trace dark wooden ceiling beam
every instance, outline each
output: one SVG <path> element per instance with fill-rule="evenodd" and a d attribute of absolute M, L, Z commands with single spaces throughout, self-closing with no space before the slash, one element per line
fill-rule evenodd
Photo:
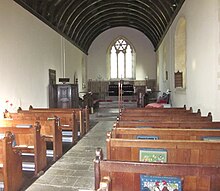
<path fill-rule="evenodd" d="M 70 29 L 74 28 L 76 24 L 77 24 L 83 20 L 83 18 L 87 17 L 88 19 L 87 15 L 93 16 L 94 13 L 98 13 L 105 10 L 112 9 L 112 7 L 118 7 L 116 6 L 125 7 L 129 7 L 127 8 L 133 7 L 133 9 L 137 9 L 139 11 L 144 15 L 146 15 L 152 19 L 156 24 L 156 25 L 163 26 L 163 30 L 165 29 L 165 25 L 159 17 L 155 17 L 155 13 L 153 9 L 151 7 L 145 6 L 142 4 L 135 4 L 128 1 L 120 1 L 114 2 L 106 0 L 101 2 L 100 0 L 96 2 L 98 2 L 98 4 L 92 4 L 78 9 L 83 11 L 81 11 L 81 13 L 76 15 L 74 11 L 72 11 L 71 15 L 66 22 L 67 24 L 69 21 L 69 29 L 67 33 L 68 34 L 70 33 Z M 125 10 L 128 11 L 129 11 L 129 9 Z M 119 9 L 119 13 L 121 12 Z"/>
<path fill-rule="evenodd" d="M 141 23 L 136 23 L 136 20 L 135 20 L 131 18 L 131 23 L 127 24 L 129 23 L 127 21 L 123 21 L 119 18 L 115 18 L 113 21 L 112 19 L 107 22 L 107 21 L 100 23 L 93 32 L 83 36 L 85 37 L 80 41 L 78 43 L 87 51 L 88 51 L 91 44 L 98 35 L 99 35 L 106 30 L 112 28 L 120 26 L 129 27 L 133 28 L 138 30 L 147 36 L 152 43 L 154 47 L 155 47 L 157 43 L 157 39 L 155 39 L 155 36 L 151 35 L 153 34 L 148 31 L 144 30 L 143 31 L 143 27 Z M 134 23 L 136 24 L 131 24 Z"/>
<path fill-rule="evenodd" d="M 109 29 L 111 28 L 109 27 L 110 26 L 106 26 L 102 27 L 102 29 L 96 33 L 95 33 L 91 36 L 90 37 L 85 44 L 80 45 L 85 48 L 86 52 L 88 52 L 88 51 L 90 47 L 90 46 L 97 36 Z M 144 31 L 140 31 L 143 30 L 139 27 L 137 27 L 137 25 L 133 26 L 133 25 L 128 26 L 139 31 L 143 33 L 144 33 Z M 124 22 L 124 25 L 117 25 L 120 23 L 117 23 L 117 20 L 114 24 L 112 21 L 112 25 L 111 29 L 112 28 L 121 26 L 125 26 L 126 27 Z M 153 40 L 149 38 L 149 39 L 152 43 L 153 45 L 154 43 L 154 41 Z M 148 35 L 146 34 L 145 34 L 146 36 Z"/>
<path fill-rule="evenodd" d="M 74 37 L 71 39 L 76 39 L 76 41 L 77 43 L 84 40 L 87 36 L 95 32 L 100 27 L 102 23 L 106 24 L 112 20 L 118 19 L 116 20 L 120 23 L 127 23 L 126 25 L 128 28 L 130 24 L 140 26 L 142 26 L 142 32 L 143 30 L 145 35 L 148 34 L 147 38 L 154 39 L 154 41 L 159 41 L 160 37 L 160 31 L 155 30 L 150 20 L 146 20 L 139 16 L 131 12 L 130 13 L 118 15 L 114 13 L 115 12 L 108 10 L 110 11 L 103 16 L 104 17 L 100 17 L 96 20 L 93 20 L 93 22 L 85 23 L 77 32 L 76 30 Z M 112 26 L 110 25 L 109 25 L 110 27 Z"/>
<path fill-rule="evenodd" d="M 147 11 L 147 14 L 146 11 L 146 10 L 142 8 L 131 4 L 126 4 L 131 6 L 124 6 L 124 4 L 118 3 L 120 4 L 116 3 L 113 4 L 111 3 L 108 4 L 105 4 L 101 6 L 96 6 L 97 9 L 95 11 L 93 10 L 85 10 L 84 13 L 79 16 L 72 21 L 68 31 L 67 30 L 67 35 L 71 35 L 69 36 L 73 37 L 78 28 L 81 28 L 81 25 L 88 25 L 89 23 L 99 19 L 99 17 L 103 17 L 103 14 L 110 12 L 114 12 L 116 15 L 125 14 L 123 15 L 128 14 L 132 11 L 133 15 L 137 15 L 138 17 L 143 19 L 147 21 L 145 22 L 151 23 L 151 25 L 154 29 L 153 30 L 159 31 L 160 34 L 165 28 L 165 25 L 164 27 L 162 22 L 161 24 L 156 18 L 154 18 L 150 11 Z"/>
<path fill-rule="evenodd" d="M 126 22 L 129 24 L 131 20 L 131 19 L 136 20 L 136 23 L 141 23 L 144 30 L 150 30 L 151 34 L 152 33 L 159 38 L 159 37 L 162 33 L 162 29 L 159 29 L 158 26 L 153 24 L 152 20 L 142 17 L 132 10 L 131 9 L 129 13 L 123 14 L 114 14 L 116 13 L 112 10 L 108 10 L 108 12 L 103 12 L 103 14 L 96 18 L 97 17 L 92 18 L 89 22 L 82 23 L 82 25 L 77 26 L 74 31 L 76 31 L 71 35 L 73 35 L 72 37 L 77 39 L 78 37 L 79 39 L 79 35 L 81 36 L 91 29 L 96 27 L 99 23 L 104 21 L 113 19 L 116 17 L 120 17 L 124 19 L 122 20 Z M 120 6 L 119 9 L 121 9 Z M 90 32 L 92 32 L 91 30 Z"/>
<path fill-rule="evenodd" d="M 71 15 L 72 11 L 77 10 L 80 6 L 82 4 L 88 0 L 76 0 L 72 1 L 74 0 L 70 1 L 71 2 L 67 3 L 63 10 L 58 13 L 61 16 L 58 18 L 57 27 L 59 28 L 63 25 L 64 27 L 66 20 L 65 18 L 69 18 L 68 17 L 70 13 Z"/>
<path fill-rule="evenodd" d="M 185 0 L 13 0 L 39 18 L 41 20 L 82 50 L 87 52 L 93 40 L 100 34 L 106 30 L 118 26 L 125 26 L 137 29 L 145 34 L 149 38 L 156 49 L 157 49 L 159 45 L 169 28 Z M 173 6 L 174 1 L 176 4 Z"/>
<path fill-rule="evenodd" d="M 118 10 L 124 10 L 124 8 L 120 7 L 119 7 L 112 9 L 108 9 L 108 11 L 99 12 L 99 14 L 97 15 L 90 16 L 90 15 L 80 22 L 78 22 L 79 24 L 73 27 L 72 26 L 73 30 L 71 33 L 71 38 L 78 38 L 77 35 L 85 30 L 85 33 L 91 26 L 91 28 L 98 23 L 104 19 L 114 19 L 115 16 L 123 16 L 125 20 L 129 23 L 129 20 L 131 17 L 132 16 L 136 18 L 137 22 L 139 22 L 139 19 L 143 24 L 143 28 L 147 27 L 146 28 L 145 30 L 152 28 L 151 32 L 152 32 L 156 35 L 160 36 L 162 33 L 163 29 L 159 28 L 158 27 L 150 18 L 146 17 L 146 15 L 143 16 L 141 13 L 134 9 L 130 9 L 129 11 L 122 13 L 119 14 Z M 129 16 L 129 18 L 125 18 L 125 16 Z"/>

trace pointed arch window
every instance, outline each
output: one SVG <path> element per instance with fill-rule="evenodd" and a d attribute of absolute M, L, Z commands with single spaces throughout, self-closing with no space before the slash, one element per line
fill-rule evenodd
<path fill-rule="evenodd" d="M 175 82 L 175 88 L 186 88 L 186 21 L 184 17 L 181 17 L 178 21 L 175 33 L 175 72 L 174 76 Z"/>
<path fill-rule="evenodd" d="M 123 38 L 118 38 L 118 40 L 116 40 L 110 48 L 110 78 L 113 79 L 131 79 L 135 78 L 134 66 L 135 54 L 134 48 L 132 46 L 128 41 Z"/>

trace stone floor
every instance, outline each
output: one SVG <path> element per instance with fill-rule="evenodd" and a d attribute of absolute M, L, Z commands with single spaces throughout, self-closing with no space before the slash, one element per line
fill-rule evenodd
<path fill-rule="evenodd" d="M 117 111 L 119 110 L 109 109 L 107 110 L 102 110 L 102 113 L 98 112 L 90 116 L 91 122 L 98 122 L 88 133 L 60 159 L 55 163 L 41 176 L 30 186 L 25 190 L 30 191 L 66 191 L 90 191 L 94 190 L 94 173 L 93 160 L 95 157 L 95 152 L 96 148 L 101 147 L 104 152 L 104 157 L 106 152 L 106 141 L 106 132 L 111 130 L 113 124 L 116 119 Z"/>

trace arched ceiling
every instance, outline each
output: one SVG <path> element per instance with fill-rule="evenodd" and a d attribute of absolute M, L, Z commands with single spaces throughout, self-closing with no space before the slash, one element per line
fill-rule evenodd
<path fill-rule="evenodd" d="M 185 0 L 13 0 L 36 16 L 63 36 L 79 48 L 84 52 L 87 53 L 90 46 L 97 36 L 108 29 L 121 26 L 130 27 L 138 30 L 145 34 L 150 39 L 156 51 L 169 27 L 180 9 Z"/>

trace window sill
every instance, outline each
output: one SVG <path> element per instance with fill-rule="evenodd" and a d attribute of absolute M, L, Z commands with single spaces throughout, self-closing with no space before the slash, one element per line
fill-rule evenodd
<path fill-rule="evenodd" d="M 175 88 L 175 92 L 174 90 L 175 93 L 184 94 L 186 93 L 186 88 Z"/>

